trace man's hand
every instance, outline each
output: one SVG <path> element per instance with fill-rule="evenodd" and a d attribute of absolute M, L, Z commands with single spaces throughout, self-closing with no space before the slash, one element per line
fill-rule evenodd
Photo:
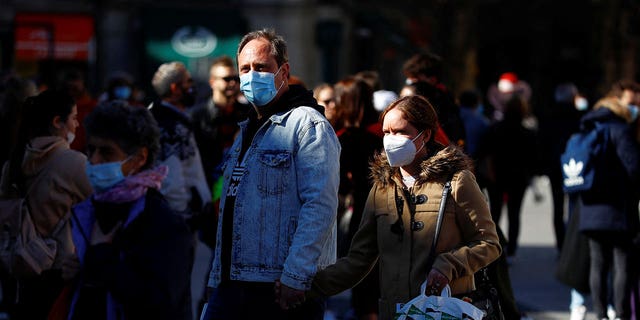
<path fill-rule="evenodd" d="M 286 310 L 294 308 L 302 304 L 305 300 L 305 293 L 303 290 L 299 290 L 291 288 L 283 284 L 278 280 L 276 280 L 274 288 L 276 298 L 275 302 L 280 305 L 281 309 Z"/>
<path fill-rule="evenodd" d="M 429 273 L 427 277 L 427 285 L 425 291 L 425 295 L 429 296 L 432 295 L 440 295 L 444 287 L 449 284 L 449 279 L 444 275 L 440 272 L 433 268 Z"/>

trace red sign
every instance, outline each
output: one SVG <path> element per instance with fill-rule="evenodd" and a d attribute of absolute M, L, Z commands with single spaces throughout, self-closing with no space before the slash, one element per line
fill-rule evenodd
<path fill-rule="evenodd" d="M 71 14 L 17 14 L 15 18 L 15 52 L 17 60 L 39 60 L 49 58 L 65 60 L 77 60 L 86 61 L 94 58 L 94 20 L 92 16 Z"/>

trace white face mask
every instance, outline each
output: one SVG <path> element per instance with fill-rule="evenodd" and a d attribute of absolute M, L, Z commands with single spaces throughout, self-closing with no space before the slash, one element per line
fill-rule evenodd
<path fill-rule="evenodd" d="M 588 102 L 586 98 L 578 96 L 574 100 L 574 104 L 576 109 L 580 111 L 584 111 L 587 110 L 588 106 Z"/>
<path fill-rule="evenodd" d="M 410 139 L 403 136 L 395 135 L 385 135 L 383 139 L 383 144 L 390 166 L 397 167 L 408 165 L 414 160 L 416 153 L 420 151 L 424 146 L 424 143 L 417 151 L 414 142 L 415 140 L 422 135 L 423 131 L 414 138 Z"/>
<path fill-rule="evenodd" d="M 71 143 L 73 142 L 75 138 L 75 134 L 71 132 L 68 132 L 66 136 L 67 141 L 69 144 L 73 144 Z"/>

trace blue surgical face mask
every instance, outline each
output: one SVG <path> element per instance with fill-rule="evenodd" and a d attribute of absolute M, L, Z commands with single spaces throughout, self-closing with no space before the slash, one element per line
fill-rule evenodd
<path fill-rule="evenodd" d="M 119 86 L 114 88 L 113 93 L 115 98 L 121 100 L 127 100 L 131 97 L 132 91 L 130 87 L 128 86 Z"/>
<path fill-rule="evenodd" d="M 629 110 L 631 114 L 631 122 L 635 122 L 638 118 L 639 112 L 640 111 L 638 106 L 634 105 L 628 105 Z"/>
<path fill-rule="evenodd" d="M 122 171 L 122 164 L 130 158 L 124 159 L 126 160 L 97 164 L 91 164 L 88 160 L 86 166 L 86 173 L 92 186 L 97 193 L 103 192 L 123 181 L 125 177 Z"/>
<path fill-rule="evenodd" d="M 257 72 L 252 70 L 240 76 L 240 88 L 247 100 L 256 106 L 263 106 L 272 101 L 280 89 L 284 84 L 284 79 L 277 89 L 275 87 L 275 77 L 283 67 L 281 66 L 276 73 L 264 72 Z"/>

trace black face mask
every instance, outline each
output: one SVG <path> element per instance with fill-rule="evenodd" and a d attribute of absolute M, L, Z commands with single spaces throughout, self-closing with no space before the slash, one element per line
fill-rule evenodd
<path fill-rule="evenodd" d="M 182 91 L 181 103 L 186 107 L 189 107 L 194 105 L 196 100 L 196 95 L 195 88 L 191 87 L 187 88 L 183 88 Z"/>

